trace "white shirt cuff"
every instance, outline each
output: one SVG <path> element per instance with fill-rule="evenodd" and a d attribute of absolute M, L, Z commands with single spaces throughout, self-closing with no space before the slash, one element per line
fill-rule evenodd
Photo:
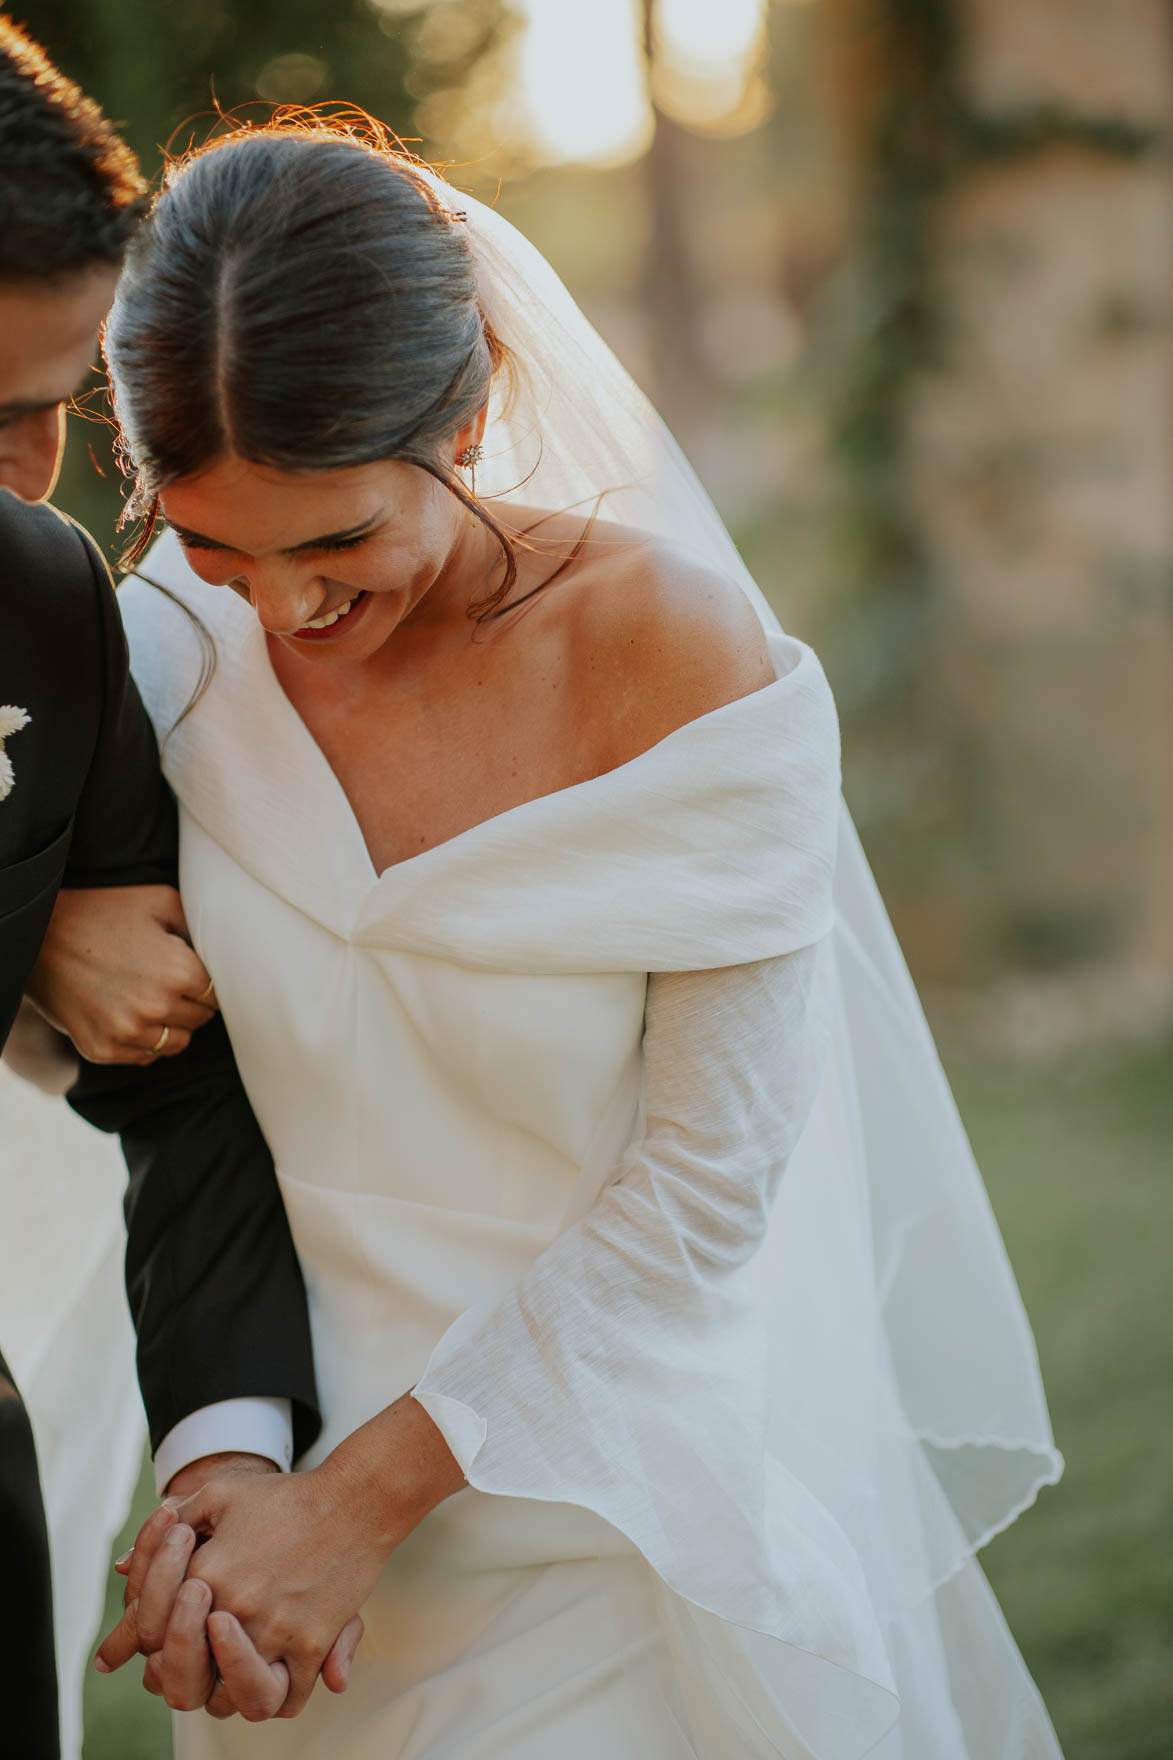
<path fill-rule="evenodd" d="M 283 1471 L 290 1470 L 292 1462 L 292 1430 L 291 1401 L 287 1398 L 254 1396 L 230 1399 L 201 1408 L 181 1420 L 164 1438 L 155 1455 L 154 1464 L 157 1492 L 162 1496 L 168 1483 L 182 1468 L 205 1455 L 229 1451 L 255 1453 L 273 1461 Z"/>

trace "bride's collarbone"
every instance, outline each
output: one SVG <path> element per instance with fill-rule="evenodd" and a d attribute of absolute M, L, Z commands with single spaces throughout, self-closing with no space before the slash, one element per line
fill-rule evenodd
<path fill-rule="evenodd" d="M 738 587 L 704 573 L 691 580 L 675 562 L 670 576 L 648 577 L 647 570 L 583 568 L 512 613 L 483 625 L 467 624 L 448 641 L 403 643 L 361 681 L 313 681 L 313 699 L 296 689 L 290 694 L 350 800 L 377 871 L 455 838 L 532 800 L 579 785 L 631 761 L 681 724 L 767 683 L 772 676 L 759 624 Z"/>
<path fill-rule="evenodd" d="M 393 671 L 369 691 L 315 697 L 297 706 L 347 797 L 377 872 L 453 839 L 529 801 L 584 781 L 606 767 L 568 689 L 549 670 L 485 665 L 395 679 Z"/>

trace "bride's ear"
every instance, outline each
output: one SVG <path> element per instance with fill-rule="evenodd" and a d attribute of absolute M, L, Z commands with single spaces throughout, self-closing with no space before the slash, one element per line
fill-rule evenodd
<path fill-rule="evenodd" d="M 461 463 L 461 455 L 473 451 L 481 445 L 487 421 L 488 403 L 486 402 L 472 419 L 456 432 L 452 439 L 453 463 Z"/>

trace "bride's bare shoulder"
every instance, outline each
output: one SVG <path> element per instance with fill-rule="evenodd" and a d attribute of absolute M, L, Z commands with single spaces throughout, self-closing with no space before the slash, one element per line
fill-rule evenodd
<path fill-rule="evenodd" d="M 547 613 L 557 622 L 569 677 L 582 693 L 581 707 L 593 726 L 607 763 L 620 763 L 686 723 L 773 682 L 774 672 L 759 617 L 735 580 L 691 558 L 686 551 L 637 531 L 599 522 L 587 542 L 576 567 L 551 585 Z"/>

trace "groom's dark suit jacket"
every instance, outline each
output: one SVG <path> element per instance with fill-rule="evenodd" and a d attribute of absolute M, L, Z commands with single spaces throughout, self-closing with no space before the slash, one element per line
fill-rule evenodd
<path fill-rule="evenodd" d="M 296 1452 L 309 1445 L 319 1426 L 304 1288 L 269 1155 L 241 1085 L 219 1018 L 196 1034 L 188 1051 L 147 1068 L 84 1066 L 69 1101 L 90 1122 L 121 1135 L 130 1176 L 126 1201 L 128 1294 L 138 1334 L 138 1369 L 154 1446 L 185 1415 L 215 1401 L 247 1395 L 289 1396 L 293 1403 Z M 0 703 L 28 711 L 29 724 L 6 741 L 16 785 L 0 803 L 0 1045 L 6 1039 L 60 888 L 176 882 L 175 806 L 161 776 L 154 734 L 132 681 L 115 596 L 104 565 L 85 533 L 46 506 L 29 506 L 0 490 Z M 0 1749 L 23 1760 L 50 1760 L 58 1754 L 47 1551 L 32 1439 L 23 1407 L 0 1357 Z"/>

